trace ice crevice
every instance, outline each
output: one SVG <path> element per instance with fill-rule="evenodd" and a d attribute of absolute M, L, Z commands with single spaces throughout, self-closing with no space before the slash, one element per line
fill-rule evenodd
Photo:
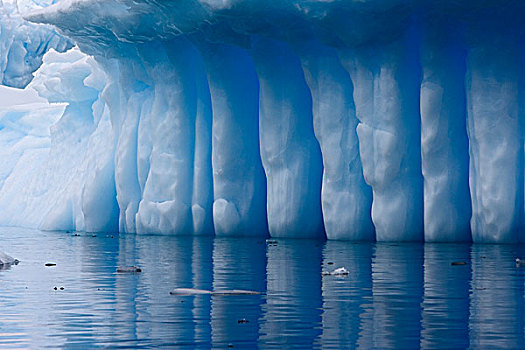
<path fill-rule="evenodd" d="M 524 177 L 523 54 L 524 30 L 521 20 L 525 7 L 517 2 L 504 6 L 492 0 L 483 3 L 447 1 L 277 1 L 233 0 L 133 1 L 71 0 L 45 1 L 19 0 L 16 8 L 12 1 L 0 2 L 0 36 L 0 77 L 4 85 L 35 90 L 54 105 L 38 112 L 23 109 L 13 122 L 29 126 L 19 130 L 7 124 L 10 107 L 0 109 L 0 144 L 9 156 L 8 167 L 0 173 L 0 224 L 31 226 L 54 230 L 117 231 L 138 233 L 345 239 L 352 240 L 455 242 L 464 241 L 512 243 L 524 240 Z M 38 143 L 28 130 L 39 133 Z"/>

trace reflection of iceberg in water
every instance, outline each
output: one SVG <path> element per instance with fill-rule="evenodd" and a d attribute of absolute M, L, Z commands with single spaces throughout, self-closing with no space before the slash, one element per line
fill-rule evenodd
<path fill-rule="evenodd" d="M 213 290 L 240 289 L 264 292 L 266 288 L 265 272 L 266 260 L 263 241 L 243 238 L 218 238 L 214 240 L 213 259 Z M 259 320 L 261 316 L 261 296 L 252 295 L 244 296 L 212 296 L 211 303 L 211 322 L 213 347 L 224 348 L 230 343 L 237 347 L 244 346 L 258 338 L 259 332 Z M 247 323 L 237 323 L 243 319 L 247 319 Z"/>
<path fill-rule="evenodd" d="M 455 339 L 455 345 L 459 348 L 469 348 L 469 331 L 468 327 L 469 309 L 469 293 L 471 277 L 470 254 L 470 245 L 462 244 L 445 245 L 441 244 L 427 244 L 424 248 L 424 298 L 422 306 L 422 332 L 421 347 L 429 349 L 442 349 L 450 347 L 450 339 Z M 468 265 L 451 266 L 454 261 L 466 262 Z"/>
<path fill-rule="evenodd" d="M 143 326 L 142 322 L 137 322 L 137 328 L 138 336 L 145 339 L 161 339 L 167 336 L 173 337 L 174 344 L 194 342 L 194 328 L 183 322 L 179 322 L 175 320 L 189 320 L 193 319 L 192 307 L 169 298 L 169 285 L 191 287 L 192 275 L 192 249 L 193 241 L 191 237 L 182 237 L 178 239 L 171 239 L 160 236 L 138 241 L 137 250 L 139 254 L 138 264 L 143 268 L 143 272 L 138 276 L 138 295 L 135 301 L 138 310 L 137 315 L 137 320 L 146 319 L 156 320 Z M 134 276 L 122 276 L 132 280 Z"/>
<path fill-rule="evenodd" d="M 192 278 L 194 288 L 201 289 L 211 290 L 213 285 L 213 262 L 212 258 L 213 250 L 213 239 L 210 237 L 201 237 L 193 239 Z M 202 348 L 206 343 L 206 347 L 210 346 L 211 342 L 211 300 L 209 296 L 193 297 L 193 323 L 195 327 L 194 342 L 198 348 Z"/>
<path fill-rule="evenodd" d="M 51 233 L 46 233 L 43 244 L 31 237 L 31 230 L 7 228 L 2 230 L 10 235 L 15 235 L 21 243 L 21 250 L 12 252 L 23 262 L 11 271 L 2 271 L 2 275 L 9 274 L 13 276 L 9 282 L 1 281 L 2 289 L 0 327 L 2 334 L 9 334 L 10 328 L 16 325 L 20 327 L 15 334 L 20 333 L 28 335 L 23 348 L 36 348 L 49 343 L 51 338 L 53 346 L 63 348 L 76 344 L 92 342 L 95 337 L 91 331 L 96 323 L 103 326 L 104 320 L 95 312 L 86 311 L 98 306 L 101 301 L 92 295 L 85 295 L 79 285 L 90 284 L 92 276 L 86 273 L 86 266 L 100 259 L 100 254 L 94 253 L 84 260 L 85 252 L 91 251 L 82 242 L 59 238 Z M 24 310 L 33 320 L 37 319 L 40 324 L 47 325 L 45 329 L 35 329 L 26 319 L 24 322 L 19 310 Z M 52 257 L 57 264 L 56 268 L 47 268 L 38 262 Z M 73 295 L 53 291 L 54 286 L 66 286 L 68 291 L 72 291 Z M 11 348 L 15 347 L 12 343 L 7 345 L 2 341 L 0 346 Z M 36 241 L 39 249 L 27 249 L 35 245 Z M 54 256 L 55 252 L 63 252 L 62 256 Z M 78 276 L 87 277 L 78 282 Z M 97 334 L 96 337 L 104 338 L 104 334 Z M 9 339 L 0 335 L 0 340 Z M 25 290 L 21 290 L 20 286 L 24 286 Z M 8 240 L 2 239 L 3 244 Z"/>
<path fill-rule="evenodd" d="M 311 348 L 319 345 L 321 332 L 322 297 L 321 292 L 321 248 L 313 241 L 281 241 L 275 246 L 269 246 L 267 254 L 268 261 L 267 266 L 267 297 L 261 329 L 260 341 L 272 347 L 293 348 Z"/>
<path fill-rule="evenodd" d="M 376 244 L 375 257 L 372 267 L 373 287 L 374 321 L 373 331 L 374 335 L 374 347 L 383 348 L 415 349 L 419 347 L 421 327 L 421 306 L 423 291 L 423 244 L 404 244 L 400 245 L 390 244 Z"/>
<path fill-rule="evenodd" d="M 472 250 L 472 279 L 470 301 L 470 318 L 469 322 L 470 334 L 470 346 L 475 349 L 484 348 L 525 348 L 524 331 L 524 299 L 523 270 L 515 267 L 515 255 L 524 256 L 523 247 L 518 247 L 498 245 L 473 245 Z"/>
<path fill-rule="evenodd" d="M 115 268 L 118 258 L 119 242 L 118 238 L 100 240 L 91 238 L 79 239 L 71 237 L 70 253 L 79 252 L 80 269 L 77 275 L 72 275 L 70 281 L 55 282 L 66 288 L 67 294 L 57 294 L 57 297 L 69 299 L 68 309 L 72 312 L 65 315 L 63 322 L 64 328 L 64 333 L 68 334 L 67 344 L 72 347 L 80 343 L 89 344 L 100 339 L 111 341 L 115 336 L 115 332 L 112 328 L 117 322 L 118 314 L 113 313 L 108 316 L 103 310 L 113 310 L 117 305 L 113 292 L 117 284 L 117 279 L 115 273 Z M 63 263 L 57 262 L 57 278 L 61 279 Z M 84 287 L 80 286 L 75 283 L 77 276 L 82 276 Z M 94 309 L 94 312 L 85 312 L 90 309 Z M 126 310 L 124 315 L 131 316 Z M 130 324 L 130 319 L 125 321 Z M 128 308 L 134 306 L 128 304 Z M 131 317 L 133 323 L 135 318 Z M 73 295 L 68 294 L 73 291 Z"/>
<path fill-rule="evenodd" d="M 524 288 L 525 268 L 517 268 L 513 259 L 525 257 L 525 246 L 381 244 L 284 240 L 266 244 L 259 239 L 119 235 L 115 237 L 82 235 L 76 237 L 54 232 L 37 232 L 9 229 L 8 234 L 0 228 L 0 240 L 9 252 L 22 261 L 16 268 L 0 272 L 0 331 L 0 348 L 51 346 L 65 348 L 226 348 L 230 343 L 236 348 L 370 348 L 431 349 L 454 348 L 525 348 Z M 240 288 L 261 291 L 261 295 L 229 296 L 173 296 L 168 293 L 175 287 L 217 290 Z M 139 265 L 143 272 L 136 274 L 116 274 L 116 266 Z M 323 270 L 331 271 L 343 266 L 350 272 L 347 277 L 321 276 Z M 465 261 L 467 265 L 451 266 L 451 261 Z M 43 266 L 46 261 L 57 262 L 51 269 Z M 64 286 L 65 290 L 54 290 L 54 286 Z"/>
<path fill-rule="evenodd" d="M 371 348 L 372 344 L 373 329 L 372 320 L 373 315 L 370 306 L 372 298 L 372 277 L 371 262 L 373 250 L 373 246 L 369 244 L 344 244 L 328 241 L 325 246 L 323 253 L 323 268 L 330 270 L 334 267 L 343 266 L 349 270 L 349 276 L 342 278 L 331 276 L 325 276 L 322 281 L 323 305 L 322 325 L 323 325 L 322 343 L 328 347 L 341 348 L 354 348 L 358 347 Z M 328 265 L 328 262 L 333 262 L 333 265 Z"/>
<path fill-rule="evenodd" d="M 130 340 L 138 338 L 139 334 L 137 321 L 138 317 L 138 312 L 141 306 L 137 303 L 139 291 L 139 280 L 143 275 L 127 275 L 118 275 L 114 287 L 114 318 L 115 324 L 119 324 L 121 327 L 115 327 L 114 333 L 116 339 L 125 339 Z M 117 266 L 133 266 L 131 265 L 141 266 L 144 272 L 147 267 L 139 263 L 139 258 L 140 254 L 137 245 L 137 241 L 135 237 L 128 236 L 124 236 L 119 238 L 119 244 L 117 252 Z"/>
<path fill-rule="evenodd" d="M 114 264 L 111 273 L 115 272 L 115 266 L 137 265 L 142 268 L 142 273 L 117 275 L 117 284 L 115 290 L 116 306 L 116 318 L 111 329 L 121 339 L 137 340 L 142 344 L 173 346 L 177 347 L 189 344 L 196 344 L 200 347 L 209 345 L 211 341 L 210 314 L 211 305 L 209 296 L 185 297 L 174 298 L 168 294 L 173 287 L 200 288 L 212 288 L 212 251 L 213 241 L 208 237 L 170 237 L 156 236 L 140 239 L 133 235 L 126 235 L 121 240 L 118 263 Z M 115 323 L 121 326 L 114 327 Z"/>

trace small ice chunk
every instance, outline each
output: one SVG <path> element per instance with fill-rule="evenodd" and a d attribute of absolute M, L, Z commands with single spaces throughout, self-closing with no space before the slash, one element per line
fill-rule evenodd
<path fill-rule="evenodd" d="M 326 275 L 341 276 L 345 276 L 349 275 L 349 271 L 344 267 L 339 267 L 341 268 L 338 268 L 333 271 L 323 271 L 322 275 Z"/>
<path fill-rule="evenodd" d="M 191 288 L 176 288 L 169 292 L 172 295 L 180 295 L 184 296 L 189 295 L 200 295 L 204 294 L 211 295 L 256 295 L 261 294 L 260 292 L 248 290 L 238 290 L 240 289 L 226 290 L 213 291 Z"/>
<path fill-rule="evenodd" d="M 213 290 L 212 295 L 256 295 L 261 294 L 260 292 L 248 290 L 244 290 L 232 289 L 234 290 L 228 290 L 214 291 Z"/>
<path fill-rule="evenodd" d="M 182 296 L 189 295 L 193 295 L 208 294 L 212 294 L 212 292 L 207 290 L 198 289 L 192 288 L 176 288 L 171 291 L 170 292 L 171 295 L 184 295 Z"/>

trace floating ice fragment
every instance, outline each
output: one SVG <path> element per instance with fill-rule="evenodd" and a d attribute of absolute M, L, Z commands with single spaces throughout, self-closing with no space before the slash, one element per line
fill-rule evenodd
<path fill-rule="evenodd" d="M 170 292 L 171 295 L 193 295 L 206 294 L 210 294 L 213 292 L 206 290 L 190 288 L 176 288 L 171 291 Z"/>
<path fill-rule="evenodd" d="M 212 295 L 256 295 L 261 294 L 260 292 L 248 290 L 241 290 L 237 289 L 229 290 L 223 290 L 213 291 L 191 288 L 176 288 L 169 292 L 172 295 L 199 295 L 203 294 Z"/>
<path fill-rule="evenodd" d="M 324 271 L 323 270 L 322 275 L 344 276 L 346 276 L 350 273 L 349 272 L 345 267 L 341 267 L 339 268 L 338 268 L 333 271 Z"/>
<path fill-rule="evenodd" d="M 525 267 L 525 260 L 522 260 L 518 258 L 515 259 L 516 265 L 516 267 Z"/>

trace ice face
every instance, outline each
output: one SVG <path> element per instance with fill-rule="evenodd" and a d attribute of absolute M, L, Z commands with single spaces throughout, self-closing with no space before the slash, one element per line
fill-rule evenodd
<path fill-rule="evenodd" d="M 265 202 L 266 190 L 266 181 L 262 167 L 259 148 L 258 93 L 259 87 L 254 65 L 246 51 L 229 45 L 201 44 L 206 45 L 202 51 L 209 83 L 213 118 L 212 127 L 212 146 L 213 190 L 214 197 L 213 206 L 213 219 L 216 235 L 265 235 L 267 231 Z"/>
<path fill-rule="evenodd" d="M 294 55 L 286 44 L 262 38 L 255 38 L 252 53 L 260 83 L 260 105 L 259 109 L 261 144 L 261 155 L 268 183 L 267 203 L 269 232 L 274 237 L 315 237 L 323 235 L 320 189 L 322 170 L 320 150 L 313 131 L 311 98 L 298 57 Z"/>
<path fill-rule="evenodd" d="M 96 102 L 98 98 L 98 87 L 105 83 L 106 77 L 94 60 L 73 49 L 64 54 L 59 54 L 52 50 L 44 59 L 44 64 L 29 87 L 56 104 L 41 103 L 15 106 L 0 112 L 2 127 L 2 150 L 5 154 L 1 189 L 2 223 L 10 225 L 26 225 L 45 229 L 102 231 L 116 230 L 118 211 L 115 198 L 115 184 L 113 178 L 113 140 L 107 111 Z M 66 100 L 68 96 L 72 97 L 65 103 L 57 104 Z"/>
<path fill-rule="evenodd" d="M 470 181 L 472 197 L 472 221 L 473 241 L 478 242 L 516 242 L 519 238 L 520 218 L 523 210 L 522 205 L 523 179 L 522 175 L 523 161 L 521 149 L 522 125 L 520 118 L 520 94 L 521 60 L 514 44 L 510 47 L 495 45 L 490 47 L 479 47 L 469 50 L 467 61 L 467 77 L 468 127 L 470 142 Z M 487 64 L 489 58 L 491 63 Z"/>
<path fill-rule="evenodd" d="M 471 209 L 468 178 L 468 140 L 466 126 L 466 98 L 464 81 L 466 52 L 460 45 L 454 35 L 458 27 L 457 21 L 454 25 L 443 23 L 436 25 L 428 25 L 426 33 L 426 39 L 421 49 L 422 79 L 420 95 L 422 172 L 424 179 L 424 213 L 425 241 L 469 241 Z"/>
<path fill-rule="evenodd" d="M 357 117 L 361 123 L 357 126 L 364 177 L 373 190 L 372 217 L 376 230 L 376 239 L 390 241 L 423 240 L 423 203 L 420 149 L 420 123 L 417 98 L 419 83 L 419 71 L 411 49 L 407 38 L 377 49 L 382 51 L 382 55 L 375 55 L 368 50 L 354 53 L 342 52 L 343 64 L 350 73 L 354 84 L 354 96 Z"/>
<path fill-rule="evenodd" d="M 337 51 L 315 42 L 310 42 L 304 45 L 299 45 L 296 50 L 300 53 L 301 61 L 312 97 L 313 124 L 316 137 L 320 144 L 324 168 L 321 197 L 324 222 L 327 238 L 334 239 L 373 240 L 375 235 L 370 215 L 372 196 L 371 189 L 364 181 L 363 173 L 359 151 L 359 142 L 356 130 L 358 122 L 353 101 L 353 87 L 351 79 L 344 69 L 337 56 Z"/>
<path fill-rule="evenodd" d="M 522 22 L 525 6 L 516 1 L 502 7 L 499 1 L 402 1 L 398 0 L 330 1 L 183 0 L 179 1 L 22 0 L 0 4 L 0 77 L 4 85 L 25 87 L 40 64 L 30 89 L 56 105 L 40 102 L 40 111 L 24 106 L 0 108 L 0 142 L 6 163 L 0 174 L 0 223 L 53 229 L 171 234 L 268 235 L 275 237 L 323 237 L 350 240 L 520 242 L 524 224 L 524 185 L 523 50 L 519 49 L 525 33 Z M 72 44 L 78 47 L 62 54 Z"/>
<path fill-rule="evenodd" d="M 141 198 L 136 217 L 137 221 L 137 232 L 184 233 L 193 228 L 191 212 L 192 206 L 192 183 L 197 95 L 195 71 L 191 69 L 195 54 L 185 42 L 175 42 L 170 45 L 142 46 L 139 54 L 144 63 L 145 72 L 155 83 L 152 93 L 153 98 L 149 112 L 139 115 L 137 149 L 142 150 L 141 145 L 149 143 L 149 152 L 139 153 L 139 159 L 147 158 L 147 167 L 149 171 L 138 169 L 144 175 L 145 181 L 139 181 L 141 189 Z M 176 56 L 170 60 L 163 56 L 172 51 L 177 52 Z M 140 136 L 149 137 L 149 142 L 140 140 Z M 136 95 L 139 99 L 141 94 L 137 91 Z M 157 64 L 160 60 L 165 64 Z"/>
<path fill-rule="evenodd" d="M 0 4 L 0 51 L 0 83 L 3 85 L 20 88 L 25 87 L 33 78 L 32 73 L 42 65 L 42 58 L 49 49 L 55 49 L 61 52 L 71 48 L 72 44 L 69 40 L 57 34 L 51 26 L 37 25 L 28 22 L 23 19 L 17 11 L 15 6 L 7 3 L 4 5 Z"/>

